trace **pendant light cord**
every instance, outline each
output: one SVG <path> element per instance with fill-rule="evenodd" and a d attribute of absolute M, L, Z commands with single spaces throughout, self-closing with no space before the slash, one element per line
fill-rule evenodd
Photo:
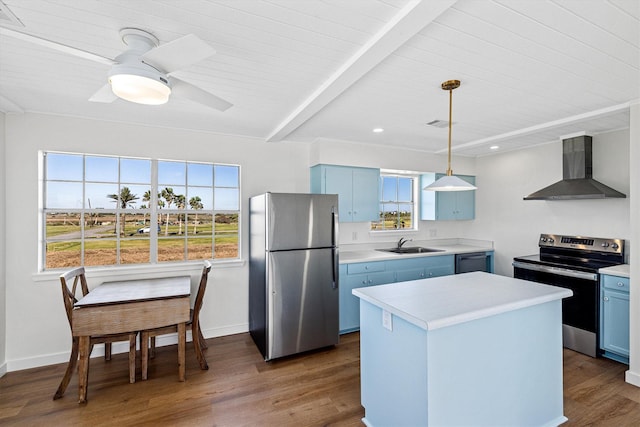
<path fill-rule="evenodd" d="M 449 88 L 449 114 L 448 137 L 448 167 L 446 173 L 447 176 L 452 176 L 451 161 L 451 156 L 452 148 L 451 144 L 452 128 L 452 96 L 453 88 Z"/>

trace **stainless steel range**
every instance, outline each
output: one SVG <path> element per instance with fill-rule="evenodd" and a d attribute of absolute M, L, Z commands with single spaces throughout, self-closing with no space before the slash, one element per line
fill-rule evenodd
<path fill-rule="evenodd" d="M 513 261 L 514 277 L 532 281 L 567 288 L 573 290 L 573 296 L 563 299 L 563 346 L 594 357 L 598 355 L 599 325 L 599 269 L 624 263 L 624 240 L 620 239 L 557 235 L 553 234 L 541 234 L 539 241 L 539 254 L 517 257 Z"/>

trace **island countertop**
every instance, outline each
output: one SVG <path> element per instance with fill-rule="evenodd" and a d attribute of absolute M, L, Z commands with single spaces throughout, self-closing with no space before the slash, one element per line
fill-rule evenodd
<path fill-rule="evenodd" d="M 573 292 L 567 289 L 483 272 L 472 272 L 463 274 L 353 289 L 352 294 L 425 330 L 432 330 L 556 300 L 571 296 Z"/>

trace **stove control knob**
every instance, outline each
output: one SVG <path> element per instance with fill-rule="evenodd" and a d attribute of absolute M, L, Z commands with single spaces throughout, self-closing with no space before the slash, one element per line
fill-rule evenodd
<path fill-rule="evenodd" d="M 550 238 L 548 240 L 549 243 L 554 243 L 554 239 Z"/>
<path fill-rule="evenodd" d="M 545 242 L 547 241 L 547 238 L 546 237 L 542 237 L 541 236 L 540 241 Z"/>
<path fill-rule="evenodd" d="M 605 242 L 600 245 L 605 248 L 609 247 L 609 243 L 607 242 Z"/>
<path fill-rule="evenodd" d="M 619 247 L 619 245 L 615 243 L 611 245 L 612 249 L 618 249 Z"/>

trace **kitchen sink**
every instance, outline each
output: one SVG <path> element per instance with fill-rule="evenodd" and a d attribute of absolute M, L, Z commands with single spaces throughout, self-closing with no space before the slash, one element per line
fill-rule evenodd
<path fill-rule="evenodd" d="M 375 249 L 381 251 L 402 254 L 413 254 L 420 253 L 441 252 L 445 250 L 420 247 L 399 247 L 401 248 L 393 247 L 395 248 Z"/>

